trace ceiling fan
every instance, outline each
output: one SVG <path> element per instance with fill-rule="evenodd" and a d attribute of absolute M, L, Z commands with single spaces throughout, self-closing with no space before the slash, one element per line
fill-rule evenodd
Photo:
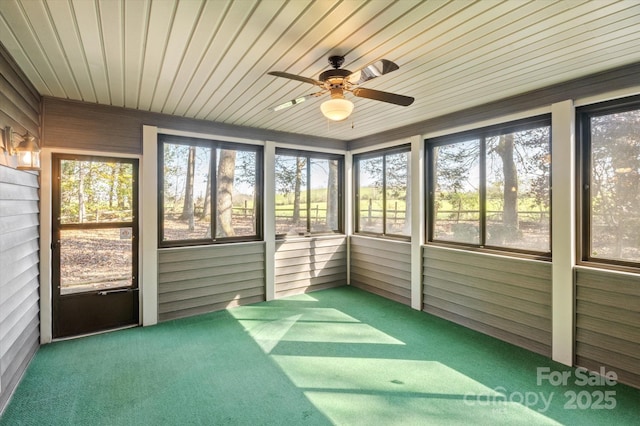
<path fill-rule="evenodd" d="M 331 99 L 321 103 L 321 110 L 326 117 L 335 121 L 345 120 L 353 110 L 353 103 L 344 97 L 344 92 L 351 92 L 354 96 L 405 106 L 413 104 L 414 98 L 407 96 L 371 89 L 358 87 L 363 83 L 396 70 L 400 68 L 394 62 L 384 59 L 376 61 L 354 72 L 340 68 L 344 62 L 344 56 L 335 55 L 327 58 L 333 69 L 322 72 L 319 76 L 319 80 L 288 73 L 276 71 L 272 71 L 268 73 L 270 75 L 308 83 L 320 87 L 320 91 L 297 98 L 271 108 L 275 112 L 303 102 L 311 98 L 318 97 L 330 92 Z"/>

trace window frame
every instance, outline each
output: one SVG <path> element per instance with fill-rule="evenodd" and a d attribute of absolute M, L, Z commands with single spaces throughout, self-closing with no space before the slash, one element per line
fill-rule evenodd
<path fill-rule="evenodd" d="M 411 144 L 403 144 L 397 146 L 375 150 L 353 155 L 353 200 L 354 228 L 353 233 L 356 235 L 371 236 L 379 238 L 404 241 L 411 241 L 411 235 L 407 235 L 387 233 L 387 220 L 386 197 L 387 193 L 386 180 L 386 156 L 398 154 L 409 154 L 409 159 L 407 167 L 410 167 L 411 155 Z M 382 191 L 382 202 L 383 206 L 382 213 L 382 233 L 360 230 L 360 161 L 382 156 L 383 165 L 382 176 L 383 174 Z M 410 178 L 408 181 L 407 193 L 410 194 L 412 182 Z M 405 221 L 410 218 L 411 211 L 405 211 Z"/>
<path fill-rule="evenodd" d="M 590 118 L 618 113 L 640 110 L 640 95 L 636 95 L 583 106 L 576 108 L 576 162 L 577 166 L 576 193 L 576 205 L 577 209 L 576 220 L 576 264 L 591 267 L 637 273 L 640 268 L 640 260 L 636 262 L 616 259 L 600 258 L 591 256 L 591 184 L 592 178 L 591 137 Z"/>
<path fill-rule="evenodd" d="M 344 228 L 344 198 L 345 187 L 344 183 L 345 169 L 345 156 L 341 154 L 311 151 L 291 148 L 276 147 L 275 156 L 281 155 L 286 156 L 304 157 L 307 161 L 306 174 L 306 192 L 307 196 L 306 205 L 306 232 L 302 235 L 276 234 L 276 240 L 303 238 L 328 235 L 342 235 L 345 233 Z M 311 164 L 311 159 L 330 160 L 338 160 L 338 229 L 333 231 L 317 232 L 311 232 L 311 204 L 310 200 L 311 194 L 311 167 L 307 167 Z M 274 212 L 274 221 L 275 219 L 275 210 Z"/>
<path fill-rule="evenodd" d="M 158 134 L 158 147 L 157 164 L 158 176 L 157 183 L 158 197 L 157 218 L 158 248 L 164 248 L 202 246 L 243 242 L 263 241 L 263 145 L 246 144 L 209 139 L 171 135 L 167 134 Z M 185 146 L 189 147 L 193 146 L 211 149 L 209 172 L 213 178 L 211 186 L 211 193 L 209 198 L 211 215 L 211 237 L 194 239 L 164 241 L 164 147 L 165 143 Z M 255 183 L 255 225 L 256 231 L 255 235 L 227 237 L 217 238 L 217 201 L 218 197 L 216 184 L 217 178 L 216 167 L 218 158 L 217 149 L 226 149 L 240 151 L 254 152 L 256 156 Z"/>
<path fill-rule="evenodd" d="M 552 214 L 553 209 L 551 196 L 552 180 L 552 167 L 549 165 L 549 251 L 539 251 L 486 244 L 487 240 L 487 190 L 486 139 L 488 138 L 545 126 L 549 127 L 549 152 L 551 156 L 552 150 L 551 114 L 543 114 L 535 116 L 437 137 L 425 139 L 425 163 L 426 167 L 425 180 L 425 186 L 427 193 L 425 200 L 425 234 L 425 244 L 498 254 L 531 259 L 550 261 L 552 257 Z M 435 223 L 435 194 L 436 174 L 435 159 L 433 151 L 436 147 L 465 142 L 474 139 L 479 140 L 479 192 L 479 240 L 478 244 L 434 239 Z"/>

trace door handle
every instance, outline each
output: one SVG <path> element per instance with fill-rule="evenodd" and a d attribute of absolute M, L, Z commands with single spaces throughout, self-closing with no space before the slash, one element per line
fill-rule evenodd
<path fill-rule="evenodd" d="M 101 296 L 104 296 L 109 294 L 120 293 L 136 291 L 139 289 L 120 288 L 122 289 L 107 290 L 103 291 L 99 291 L 97 294 Z"/>

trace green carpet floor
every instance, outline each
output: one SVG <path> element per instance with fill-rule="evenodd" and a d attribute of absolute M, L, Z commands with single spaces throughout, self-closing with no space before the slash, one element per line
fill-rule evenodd
<path fill-rule="evenodd" d="M 0 425 L 427 425 L 498 425 L 568 424 L 573 425 L 638 425 L 640 416 L 640 391 L 623 385 L 579 386 L 581 374 L 530 352 L 354 288 L 344 287 L 168 322 L 146 328 L 136 328 L 43 346 L 37 353 L 1 419 Z M 537 368 L 547 368 L 552 377 L 566 371 L 568 384 L 554 386 L 544 379 L 538 384 Z"/>

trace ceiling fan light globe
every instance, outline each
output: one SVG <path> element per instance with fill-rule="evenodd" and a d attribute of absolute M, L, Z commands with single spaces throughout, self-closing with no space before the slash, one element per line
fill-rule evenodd
<path fill-rule="evenodd" d="M 336 121 L 340 121 L 345 119 L 349 117 L 353 110 L 354 106 L 352 102 L 346 99 L 340 98 L 335 98 L 326 101 L 322 103 L 320 107 L 322 112 L 325 117 L 331 120 Z"/>

